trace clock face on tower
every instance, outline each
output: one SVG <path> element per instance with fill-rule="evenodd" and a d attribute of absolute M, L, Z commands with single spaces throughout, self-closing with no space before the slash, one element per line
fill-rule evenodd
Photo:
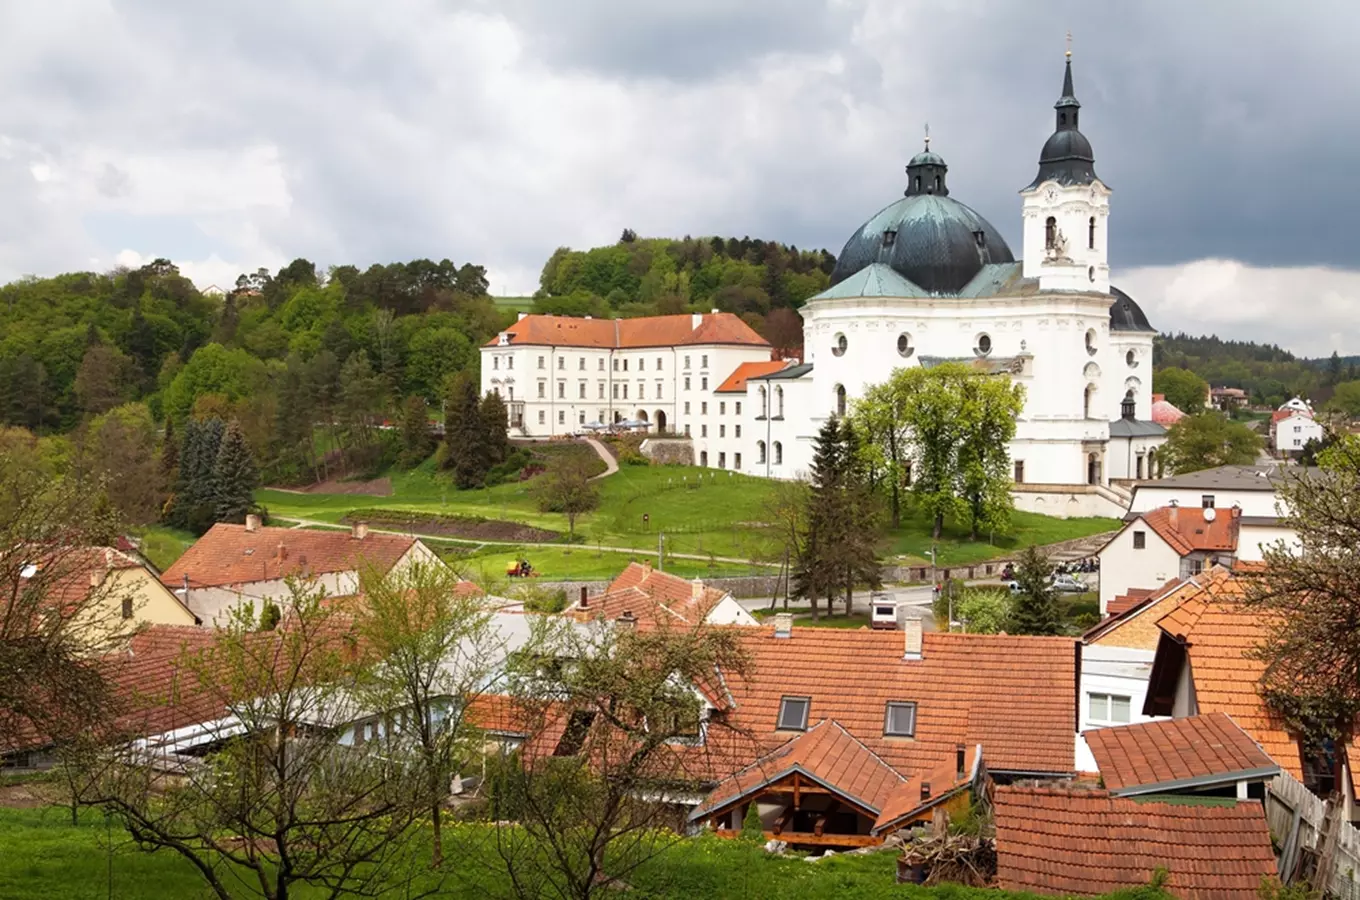
<path fill-rule="evenodd" d="M 1050 185 L 1046 192 L 1046 199 L 1050 202 L 1056 201 L 1057 191 L 1054 186 Z"/>

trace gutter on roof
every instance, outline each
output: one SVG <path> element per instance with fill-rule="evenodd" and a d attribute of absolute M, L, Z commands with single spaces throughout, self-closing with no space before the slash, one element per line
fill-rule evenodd
<path fill-rule="evenodd" d="M 1128 787 L 1110 792 L 1113 796 L 1130 797 L 1146 794 L 1172 792 L 1185 789 L 1213 787 L 1226 785 L 1244 781 L 1266 780 L 1280 774 L 1281 768 L 1277 765 L 1273 765 L 1231 773 L 1222 773 Z"/>

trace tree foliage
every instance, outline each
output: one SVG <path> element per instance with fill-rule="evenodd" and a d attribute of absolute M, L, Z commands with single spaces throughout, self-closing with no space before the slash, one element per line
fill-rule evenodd
<path fill-rule="evenodd" d="M 1021 554 L 1015 573 L 1015 580 L 1019 589 L 1012 604 L 1011 625 L 1014 633 L 1033 635 L 1056 635 L 1061 633 L 1062 625 L 1055 591 L 1052 586 L 1052 567 L 1047 558 L 1034 545 L 1030 545 Z"/>
<path fill-rule="evenodd" d="M 1208 398 L 1209 384 L 1198 375 L 1186 369 L 1176 367 L 1162 368 L 1153 374 L 1153 391 L 1165 395 L 1166 400 L 1188 415 L 1195 415 L 1203 411 Z"/>
<path fill-rule="evenodd" d="M 1166 443 L 1158 456 L 1169 471 L 1181 474 L 1224 465 L 1247 465 L 1257 460 L 1263 445 L 1261 437 L 1244 424 L 1230 420 L 1215 412 L 1207 412 L 1182 418 L 1169 429 Z"/>
<path fill-rule="evenodd" d="M 547 512 L 558 512 L 567 516 L 570 536 L 575 535 L 575 525 L 579 516 L 597 508 L 599 504 L 599 492 L 592 479 L 593 469 L 585 457 L 574 454 L 562 454 L 555 458 L 544 473 L 535 480 L 534 487 L 540 509 Z"/>

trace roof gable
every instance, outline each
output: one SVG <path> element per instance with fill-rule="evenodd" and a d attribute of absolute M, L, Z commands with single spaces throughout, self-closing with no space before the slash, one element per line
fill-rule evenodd
<path fill-rule="evenodd" d="M 670 623 L 695 625 L 703 621 L 716 605 L 729 595 L 726 591 L 707 586 L 699 579 L 689 580 L 654 569 L 649 564 L 632 562 L 609 585 L 603 593 L 587 599 L 586 606 L 575 605 L 566 612 L 579 621 L 601 618 L 612 621 L 630 613 L 639 624 L 653 624 L 663 618 Z"/>
<path fill-rule="evenodd" d="M 1223 509 L 1168 506 L 1142 513 L 1140 518 L 1182 557 L 1193 552 L 1236 552 L 1242 511 L 1236 508 Z"/>
<path fill-rule="evenodd" d="M 791 364 L 791 360 L 773 360 L 769 361 L 749 362 L 740 364 L 716 389 L 715 393 L 732 393 L 745 392 L 747 380 L 752 378 L 779 372 Z"/>
<path fill-rule="evenodd" d="M 1280 768 L 1251 737 L 1221 711 L 1197 716 L 1097 729 L 1084 733 L 1105 786 L 1113 794 L 1122 796 L 1176 790 L 1250 779 L 1265 779 L 1278 774 Z"/>

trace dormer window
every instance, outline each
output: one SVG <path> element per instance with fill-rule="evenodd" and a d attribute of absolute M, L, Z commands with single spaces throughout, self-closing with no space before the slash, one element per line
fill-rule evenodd
<path fill-rule="evenodd" d="M 893 229 L 884 230 L 883 237 L 883 247 L 891 247 L 894 245 L 897 232 Z"/>
<path fill-rule="evenodd" d="M 783 730 L 806 731 L 810 706 L 810 697 L 786 697 L 781 698 L 776 730 Z"/>
<path fill-rule="evenodd" d="M 978 247 L 985 247 L 985 232 L 981 230 L 973 231 L 975 242 Z"/>
<path fill-rule="evenodd" d="M 888 701 L 885 706 L 884 735 L 894 737 L 914 737 L 916 706 L 915 702 L 893 701 Z"/>

